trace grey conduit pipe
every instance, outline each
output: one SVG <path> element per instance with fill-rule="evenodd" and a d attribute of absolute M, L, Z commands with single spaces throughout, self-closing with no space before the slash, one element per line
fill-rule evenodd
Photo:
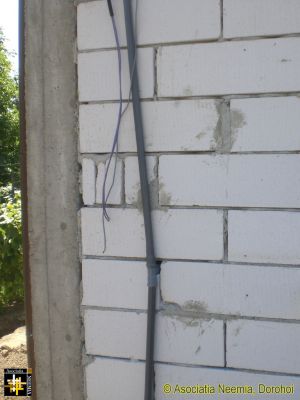
<path fill-rule="evenodd" d="M 156 294 L 158 279 L 158 275 L 160 272 L 160 264 L 156 259 L 154 249 L 153 233 L 151 215 L 150 196 L 145 155 L 144 136 L 139 91 L 139 86 L 138 75 L 135 58 L 136 52 L 136 46 L 134 34 L 134 29 L 132 15 L 132 5 L 131 0 L 123 0 L 128 51 L 128 55 L 130 74 L 132 78 L 132 99 L 136 138 L 140 179 L 145 231 L 146 245 L 146 261 L 148 272 L 148 299 L 147 322 L 146 356 L 145 375 L 145 391 L 144 400 L 154 400 L 154 362 L 153 358 L 154 352 L 155 312 Z"/>

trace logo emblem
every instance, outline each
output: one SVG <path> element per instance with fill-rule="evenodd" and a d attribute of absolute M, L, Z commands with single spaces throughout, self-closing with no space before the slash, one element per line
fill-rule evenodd
<path fill-rule="evenodd" d="M 4 369 L 4 396 L 16 396 L 14 397 L 23 396 L 31 396 L 31 391 L 32 369 L 15 369 L 9 368 L 11 369 Z"/>

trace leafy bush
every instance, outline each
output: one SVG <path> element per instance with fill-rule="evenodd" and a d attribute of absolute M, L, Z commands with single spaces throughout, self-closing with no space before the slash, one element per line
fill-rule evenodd
<path fill-rule="evenodd" d="M 18 101 L 18 81 L 17 77 L 13 76 L 12 65 L 10 61 L 10 54 L 6 48 L 6 42 L 2 31 L 0 27 L 0 308 L 15 302 L 23 301 L 24 290 L 23 287 L 22 252 L 21 213 L 21 207 L 20 192 L 13 189 L 20 187 L 19 158 L 19 124 Z"/>
<path fill-rule="evenodd" d="M 18 100 L 18 78 L 12 75 L 12 65 L 9 58 L 10 54 L 5 47 L 6 43 L 1 28 L 0 29 L 0 186 L 3 187 L 13 182 L 16 188 L 20 186 L 19 167 L 19 154 L 20 148 L 19 141 L 19 123 Z"/>
<path fill-rule="evenodd" d="M 22 258 L 22 234 L 21 211 L 21 202 L 20 191 L 13 191 L 12 185 L 9 185 L 0 189 L 0 308 L 15 302 L 23 301 L 24 293 Z"/>

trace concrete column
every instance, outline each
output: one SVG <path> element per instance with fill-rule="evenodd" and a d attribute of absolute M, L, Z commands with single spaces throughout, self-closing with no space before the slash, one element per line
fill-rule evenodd
<path fill-rule="evenodd" d="M 77 215 L 79 207 L 77 150 L 77 97 L 75 51 L 76 23 L 75 7 L 72 0 L 31 0 L 25 2 L 24 10 L 25 38 L 24 56 L 25 67 L 26 147 L 28 215 L 29 269 L 31 288 L 32 318 L 32 334 L 34 345 L 34 352 L 36 383 L 36 398 L 46 400 L 78 400 L 83 398 L 83 385 L 81 361 L 80 276 Z"/>

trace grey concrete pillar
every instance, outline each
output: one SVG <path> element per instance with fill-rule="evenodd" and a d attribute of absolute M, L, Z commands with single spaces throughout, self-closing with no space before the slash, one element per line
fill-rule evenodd
<path fill-rule="evenodd" d="M 50 400 L 78 400 L 83 398 L 83 384 L 81 360 L 80 278 L 77 214 L 79 207 L 77 150 L 77 98 L 75 53 L 76 19 L 75 7 L 72 0 L 29 0 L 24 2 L 24 30 L 25 34 L 24 57 L 25 74 L 24 79 L 25 119 L 26 130 L 25 139 L 26 150 L 22 165 L 26 164 L 28 236 L 28 264 L 27 273 L 31 288 L 32 324 L 28 332 L 33 338 L 37 399 Z"/>

